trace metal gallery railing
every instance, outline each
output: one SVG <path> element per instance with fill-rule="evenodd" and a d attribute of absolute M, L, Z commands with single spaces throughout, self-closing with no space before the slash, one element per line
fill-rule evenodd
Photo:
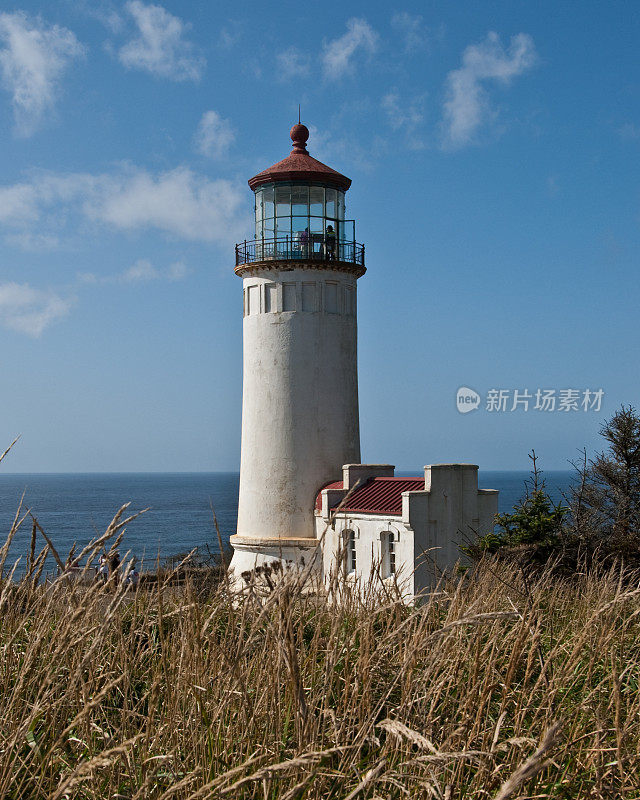
<path fill-rule="evenodd" d="M 274 260 L 307 260 L 325 262 L 335 261 L 348 263 L 364 267 L 364 245 L 353 241 L 341 241 L 327 235 L 309 233 L 308 237 L 300 236 L 296 237 L 266 238 L 242 242 L 236 245 L 236 266 L 258 262 Z"/>

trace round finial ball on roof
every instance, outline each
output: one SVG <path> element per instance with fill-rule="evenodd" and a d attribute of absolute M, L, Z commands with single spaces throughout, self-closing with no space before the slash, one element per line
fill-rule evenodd
<path fill-rule="evenodd" d="M 293 146 L 297 148 L 305 149 L 307 141 L 309 137 L 309 130 L 305 125 L 298 123 L 291 128 L 290 135 L 293 142 Z"/>

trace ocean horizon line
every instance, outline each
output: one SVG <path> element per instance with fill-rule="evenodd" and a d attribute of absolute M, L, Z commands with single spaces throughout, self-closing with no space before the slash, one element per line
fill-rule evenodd
<path fill-rule="evenodd" d="M 225 475 L 239 475 L 241 470 L 223 470 L 84 470 L 62 471 L 32 471 L 0 472 L 0 480 L 4 477 L 16 477 L 31 476 L 35 477 L 56 476 L 141 476 L 156 475 L 160 476 Z M 479 473 L 485 475 L 494 473 L 498 474 L 511 473 L 530 473 L 529 469 L 516 468 L 486 469 L 480 468 Z M 396 474 L 421 474 L 425 467 L 395 467 Z M 553 474 L 561 474 L 574 473 L 574 469 L 546 469 L 539 470 L 542 475 Z"/>

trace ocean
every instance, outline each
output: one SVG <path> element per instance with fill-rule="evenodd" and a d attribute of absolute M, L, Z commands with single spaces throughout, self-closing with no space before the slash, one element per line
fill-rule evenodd
<path fill-rule="evenodd" d="M 216 514 L 223 544 L 227 545 L 236 528 L 239 473 L 176 473 L 0 474 L 0 544 L 6 537 L 23 494 L 23 508 L 31 510 L 64 560 L 74 542 L 81 548 L 92 538 L 104 531 L 121 505 L 130 501 L 127 515 L 149 509 L 127 526 L 121 549 L 122 556 L 128 551 L 148 569 L 161 560 L 187 552 L 196 547 L 216 553 L 220 550 L 213 520 L 212 507 Z M 500 489 L 499 512 L 508 512 L 523 494 L 528 472 L 480 471 L 479 487 Z M 11 564 L 20 557 L 22 567 L 29 549 L 31 526 L 27 518 L 13 541 L 7 562 Z M 566 471 L 544 472 L 547 490 L 556 501 L 570 488 L 573 473 Z M 421 471 L 397 471 L 398 475 L 417 476 Z M 38 549 L 44 544 L 39 534 Z"/>

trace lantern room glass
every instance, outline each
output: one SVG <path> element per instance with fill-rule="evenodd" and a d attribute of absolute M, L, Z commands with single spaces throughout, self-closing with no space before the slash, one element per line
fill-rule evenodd
<path fill-rule="evenodd" d="M 345 193 L 332 187 L 298 184 L 279 183 L 259 187 L 255 192 L 255 240 L 269 240 L 289 237 L 292 241 L 296 241 L 302 234 L 304 242 L 304 233 L 325 236 L 327 230 L 330 225 L 338 242 L 347 242 L 351 243 L 355 241 L 355 224 L 353 220 L 345 220 Z"/>

